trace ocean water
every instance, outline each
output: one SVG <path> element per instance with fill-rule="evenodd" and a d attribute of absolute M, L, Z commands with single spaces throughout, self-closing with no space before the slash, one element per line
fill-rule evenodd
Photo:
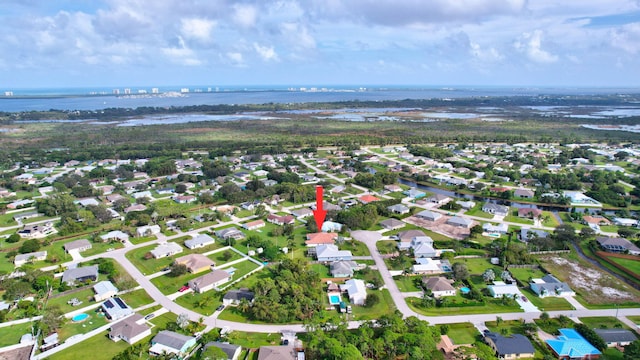
<path fill-rule="evenodd" d="M 332 102 L 357 100 L 366 101 L 400 100 L 405 99 L 450 99 L 470 97 L 560 95 L 639 94 L 640 89 L 616 88 L 520 88 L 498 87 L 466 87 L 452 88 L 430 87 L 320 87 L 316 89 L 307 88 L 303 91 L 300 87 L 290 88 L 257 87 L 243 88 L 189 87 L 189 93 L 181 93 L 181 88 L 159 88 L 159 94 L 151 94 L 151 88 L 131 87 L 132 95 L 123 95 L 124 88 L 119 88 L 121 95 L 113 95 L 113 88 L 36 89 L 17 89 L 0 91 L 0 111 L 12 112 L 29 111 L 40 111 L 53 109 L 62 110 L 76 110 L 93 111 L 108 108 L 164 107 L 175 106 L 233 104 L 297 103 L 312 102 Z M 13 91 L 13 96 L 6 96 L 4 91 Z M 141 90 L 148 93 L 137 93 Z"/>

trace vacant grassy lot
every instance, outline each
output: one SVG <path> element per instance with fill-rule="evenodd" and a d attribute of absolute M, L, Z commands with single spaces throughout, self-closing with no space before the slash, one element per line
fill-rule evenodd
<path fill-rule="evenodd" d="M 457 323 L 453 324 L 449 324 L 449 330 L 447 334 L 456 345 L 467 344 L 473 344 L 480 335 L 477 329 L 470 323 Z"/>
<path fill-rule="evenodd" d="M 152 303 L 153 299 L 148 295 L 144 289 L 140 289 L 132 292 L 127 293 L 120 296 L 128 305 L 134 309 L 138 307 Z"/>
<path fill-rule="evenodd" d="M 22 335 L 29 333 L 33 330 L 31 329 L 32 325 L 31 323 L 24 323 L 0 328 L 0 347 L 18 344 Z"/>
<path fill-rule="evenodd" d="M 401 292 L 409 292 L 422 291 L 415 283 L 421 281 L 422 277 L 418 276 L 395 276 L 393 278 Z"/>
<path fill-rule="evenodd" d="M 411 309 L 421 314 L 428 316 L 451 315 L 476 314 L 507 313 L 505 312 L 524 312 L 518 305 L 510 306 L 501 304 L 500 300 L 485 298 L 485 303 L 483 304 L 458 296 L 454 297 L 448 297 L 446 301 L 448 302 L 447 307 L 435 307 L 426 309 L 420 306 L 421 299 L 413 297 L 406 298 L 407 303 Z M 466 306 L 455 306 L 455 303 Z"/>
<path fill-rule="evenodd" d="M 605 316 L 601 317 L 589 317 L 579 318 L 581 322 L 587 325 L 591 328 L 609 329 L 616 328 L 628 328 L 627 326 L 616 318 L 612 316 Z"/>
<path fill-rule="evenodd" d="M 131 345 L 123 341 L 114 342 L 108 338 L 108 332 L 105 331 L 53 355 L 47 358 L 51 360 L 83 360 L 87 359 L 96 360 L 109 360 L 119 353 Z M 134 358 L 131 360 L 146 359 L 149 353 L 144 353 L 142 357 L 138 358 Z M 151 339 L 149 337 L 140 341 L 144 341 Z"/>
<path fill-rule="evenodd" d="M 609 257 L 610 260 L 628 269 L 632 272 L 636 274 L 640 274 L 640 259 L 638 260 L 626 259 L 621 258 Z"/>

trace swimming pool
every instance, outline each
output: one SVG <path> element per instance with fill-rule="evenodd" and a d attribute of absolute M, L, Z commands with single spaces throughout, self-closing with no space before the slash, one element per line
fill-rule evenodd
<path fill-rule="evenodd" d="M 466 294 L 470 292 L 470 289 L 467 287 L 463 287 L 459 290 L 464 294 Z"/>
<path fill-rule="evenodd" d="M 80 313 L 82 314 L 78 314 L 72 317 L 71 320 L 74 322 L 81 322 L 85 320 L 89 317 L 89 315 L 85 313 Z"/>
<path fill-rule="evenodd" d="M 331 305 L 336 305 L 340 303 L 341 302 L 340 297 L 339 295 L 329 295 L 329 301 Z"/>

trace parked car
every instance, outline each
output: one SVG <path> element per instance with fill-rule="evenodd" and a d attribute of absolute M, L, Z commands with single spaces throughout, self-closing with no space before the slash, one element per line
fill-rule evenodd
<path fill-rule="evenodd" d="M 223 305 L 219 305 L 216 309 L 216 311 L 221 311 L 226 307 Z"/>
<path fill-rule="evenodd" d="M 183 292 L 189 289 L 189 287 L 187 286 L 182 286 L 179 290 L 179 292 Z"/>
<path fill-rule="evenodd" d="M 152 313 L 147 315 L 143 318 L 146 320 L 149 320 L 153 318 L 156 315 Z"/>

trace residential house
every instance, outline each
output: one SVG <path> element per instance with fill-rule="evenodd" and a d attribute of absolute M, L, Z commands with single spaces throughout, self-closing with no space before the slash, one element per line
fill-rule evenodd
<path fill-rule="evenodd" d="M 221 285 L 230 281 L 232 276 L 226 271 L 216 269 L 208 273 L 199 277 L 189 281 L 188 285 L 194 292 L 199 293 L 203 293 L 213 289 L 217 289 Z"/>
<path fill-rule="evenodd" d="M 192 195 L 177 195 L 173 197 L 173 200 L 177 203 L 182 204 L 186 204 L 191 203 L 197 201 L 197 197 Z"/>
<path fill-rule="evenodd" d="M 359 279 L 350 279 L 340 286 L 341 292 L 348 292 L 349 301 L 354 305 L 364 305 L 367 297 L 366 287 L 364 281 Z"/>
<path fill-rule="evenodd" d="M 542 215 L 542 210 L 533 208 L 518 208 L 518 216 L 522 218 L 539 219 Z"/>
<path fill-rule="evenodd" d="M 500 359 L 510 359 L 533 358 L 535 354 L 535 350 L 528 338 L 520 334 L 514 334 L 507 337 L 495 332 L 484 333 L 484 340 L 495 352 L 496 356 Z"/>
<path fill-rule="evenodd" d="M 408 214 L 410 211 L 409 207 L 405 206 L 407 205 L 400 204 L 396 204 L 394 205 L 388 206 L 387 209 L 390 213 L 399 214 Z"/>
<path fill-rule="evenodd" d="M 423 210 L 416 214 L 415 215 L 417 218 L 430 221 L 435 221 L 441 218 L 442 214 L 435 212 L 427 210 Z"/>
<path fill-rule="evenodd" d="M 77 282 L 96 281 L 98 277 L 98 265 L 93 265 L 91 266 L 83 267 L 68 269 L 63 272 L 62 278 L 62 282 L 64 282 L 68 285 L 73 285 Z"/>
<path fill-rule="evenodd" d="M 402 191 L 402 189 L 399 185 L 395 184 L 391 184 L 387 185 L 384 185 L 384 190 L 388 191 L 389 192 L 398 192 Z"/>
<path fill-rule="evenodd" d="M 469 228 L 473 225 L 473 221 L 472 220 L 457 216 L 453 216 L 455 217 L 452 217 L 446 221 L 446 224 L 457 227 Z"/>
<path fill-rule="evenodd" d="M 502 281 L 494 281 L 492 285 L 488 285 L 487 288 L 492 297 L 497 298 L 502 298 L 503 296 L 512 297 L 517 297 L 520 293 L 519 289 L 518 289 L 517 285 L 513 284 L 507 284 Z"/>
<path fill-rule="evenodd" d="M 534 198 L 535 194 L 535 192 L 531 190 L 522 188 L 521 188 L 514 190 L 514 196 L 523 198 L 530 199 Z"/>
<path fill-rule="evenodd" d="M 284 345 L 282 346 L 261 346 L 258 351 L 258 360 L 300 360 L 293 346 Z"/>
<path fill-rule="evenodd" d="M 541 279 L 532 279 L 529 285 L 530 285 L 531 290 L 535 292 L 539 297 L 556 296 L 560 297 L 567 296 L 572 296 L 576 293 L 571 289 L 567 283 L 562 282 L 552 275 L 548 274 Z"/>
<path fill-rule="evenodd" d="M 277 225 L 283 225 L 287 224 L 289 225 L 294 224 L 295 220 L 294 216 L 291 215 L 281 216 L 274 214 L 269 214 L 266 221 Z"/>
<path fill-rule="evenodd" d="M 403 194 L 413 199 L 419 199 L 424 197 L 425 195 L 426 197 L 426 193 L 422 191 L 415 188 L 410 188 L 410 189 L 403 192 Z"/>
<path fill-rule="evenodd" d="M 340 261 L 335 261 L 330 264 L 330 272 L 333 278 L 349 278 L 353 276 L 354 270 L 358 265 L 354 261 L 342 260 L 338 260 Z"/>
<path fill-rule="evenodd" d="M 24 212 L 17 214 L 13 216 L 14 221 L 18 222 L 18 223 L 25 219 L 34 218 L 41 216 L 43 216 L 43 214 L 36 211 L 30 211 L 28 212 Z"/>
<path fill-rule="evenodd" d="M 43 339 L 43 343 L 40 347 L 40 350 L 43 352 L 53 348 L 59 345 L 59 339 L 58 334 L 59 333 L 55 332 L 54 333 L 47 336 Z"/>
<path fill-rule="evenodd" d="M 630 330 L 618 328 L 612 329 L 594 329 L 595 332 L 604 340 L 608 347 L 617 347 L 626 346 L 637 340 L 637 336 Z"/>
<path fill-rule="evenodd" d="M 602 216 L 594 216 L 586 215 L 582 217 L 582 219 L 583 223 L 587 225 L 593 225 L 604 226 L 611 225 L 611 221 L 608 219 Z"/>
<path fill-rule="evenodd" d="M 318 233 L 311 233 L 306 235 L 307 241 L 306 239 L 305 243 L 307 247 L 315 247 L 319 245 L 326 244 L 334 244 L 336 239 L 338 238 L 338 233 L 328 233 L 320 232 Z"/>
<path fill-rule="evenodd" d="M 230 305 L 239 305 L 242 300 L 246 300 L 250 303 L 253 302 L 255 295 L 254 293 L 245 288 L 237 290 L 231 290 L 226 293 L 223 297 L 223 305 L 227 306 Z"/>
<path fill-rule="evenodd" d="M 638 225 L 638 221 L 634 219 L 626 218 L 619 218 L 617 217 L 612 219 L 614 225 L 621 226 L 636 226 Z"/>
<path fill-rule="evenodd" d="M 445 195 L 439 194 L 435 194 L 425 200 L 427 200 L 427 202 L 439 205 L 443 205 L 451 201 L 451 198 Z"/>
<path fill-rule="evenodd" d="M 111 281 L 105 280 L 106 281 L 101 281 L 97 283 L 93 286 L 94 294 L 95 292 L 94 299 L 97 302 L 103 301 L 109 298 L 113 297 L 118 294 L 118 290 Z"/>
<path fill-rule="evenodd" d="M 351 251 L 345 250 L 339 250 L 337 246 L 333 244 L 321 244 L 315 247 L 316 257 L 318 261 L 323 262 L 342 260 L 352 260 L 352 255 Z"/>
<path fill-rule="evenodd" d="M 401 228 L 405 226 L 405 223 L 401 221 L 396 219 L 391 218 L 381 221 L 380 224 L 383 228 L 389 230 L 393 230 Z"/>
<path fill-rule="evenodd" d="M 417 264 L 412 265 L 412 273 L 417 274 L 439 274 L 452 271 L 451 266 L 448 260 L 440 259 L 442 260 L 437 260 L 430 258 L 416 258 L 415 260 Z"/>
<path fill-rule="evenodd" d="M 549 233 L 542 230 L 532 229 L 523 227 L 520 232 L 520 239 L 525 242 L 528 242 L 530 239 L 535 238 L 545 238 L 550 235 L 549 234 Z"/>
<path fill-rule="evenodd" d="M 485 203 L 482 208 L 482 211 L 488 213 L 500 216 L 506 216 L 508 215 L 509 207 L 507 206 L 497 204 L 493 203 Z"/>
<path fill-rule="evenodd" d="M 244 233 L 234 227 L 229 227 L 231 228 L 227 228 L 215 231 L 215 235 L 223 239 L 224 240 L 234 239 L 235 240 L 239 240 L 245 237 Z"/>
<path fill-rule="evenodd" d="M 298 209 L 291 211 L 291 214 L 295 217 L 299 219 L 301 219 L 313 215 L 313 211 L 311 209 L 307 208 L 300 208 L 302 209 Z"/>
<path fill-rule="evenodd" d="M 560 335 L 555 339 L 544 340 L 558 359 L 584 360 L 591 359 L 598 359 L 602 353 L 585 339 L 574 329 L 563 329 L 559 329 Z"/>
<path fill-rule="evenodd" d="M 37 238 L 46 236 L 54 231 L 53 224 L 54 223 L 48 222 L 44 224 L 37 224 L 27 225 L 22 229 L 17 232 L 21 238 Z"/>
<path fill-rule="evenodd" d="M 47 251 L 37 251 L 39 252 L 35 252 L 15 255 L 14 262 L 15 267 L 19 267 L 27 263 L 33 262 L 36 261 L 42 261 L 46 260 L 47 255 Z"/>
<path fill-rule="evenodd" d="M 172 331 L 162 330 L 151 340 L 152 347 L 149 350 L 149 354 L 153 356 L 157 356 L 165 354 L 173 354 L 182 359 L 194 345 L 195 347 L 197 339 L 195 337 L 183 335 Z"/>
<path fill-rule="evenodd" d="M 413 238 L 410 244 L 412 250 L 415 258 L 431 258 L 436 256 L 436 251 L 433 247 L 433 241 L 431 237 L 427 236 L 420 236 Z"/>
<path fill-rule="evenodd" d="M 116 342 L 123 340 L 129 344 L 134 344 L 139 341 L 148 336 L 151 335 L 151 328 L 146 324 L 142 315 L 138 314 L 133 315 L 112 325 L 109 332 L 109 337 L 112 341 Z"/>
<path fill-rule="evenodd" d="M 628 253 L 632 255 L 640 255 L 640 248 L 628 240 L 623 238 L 605 237 L 597 237 L 596 240 L 602 249 L 609 252 L 620 253 Z"/>
<path fill-rule="evenodd" d="M 106 318 L 112 321 L 121 319 L 133 313 L 132 308 L 127 305 L 121 298 L 117 297 L 106 299 L 101 306 L 101 311 L 105 314 Z"/>
<path fill-rule="evenodd" d="M 227 343 L 219 342 L 209 342 L 204 346 L 204 350 L 210 347 L 215 347 L 221 350 L 225 353 L 226 357 L 219 359 L 226 360 L 238 360 L 242 350 L 242 346 Z"/>
<path fill-rule="evenodd" d="M 372 195 L 368 194 L 361 196 L 357 199 L 363 204 L 368 204 L 372 202 L 379 201 L 380 199 Z"/>
<path fill-rule="evenodd" d="M 504 234 L 508 233 L 508 225 L 504 223 L 502 223 L 495 225 L 490 223 L 487 223 L 483 224 L 483 230 L 488 233 L 493 234 Z"/>
<path fill-rule="evenodd" d="M 144 211 L 148 208 L 143 204 L 134 204 L 124 209 L 124 213 L 127 214 L 131 212 L 135 212 Z"/>
<path fill-rule="evenodd" d="M 256 220 L 248 222 L 244 224 L 242 224 L 242 227 L 247 230 L 255 230 L 263 227 L 266 225 L 264 221 L 260 219 L 258 220 Z"/>
<path fill-rule="evenodd" d="M 100 236 L 103 242 L 112 241 L 126 242 L 129 241 L 129 235 L 119 230 L 113 230 L 115 231 L 111 231 L 106 234 Z"/>
<path fill-rule="evenodd" d="M 159 258 L 168 257 L 182 252 L 183 250 L 181 246 L 175 243 L 171 242 L 165 243 L 160 243 L 152 250 L 150 252 L 154 258 L 158 259 Z"/>
<path fill-rule="evenodd" d="M 136 229 L 136 236 L 138 237 L 142 237 L 155 235 L 161 233 L 161 229 L 159 225 L 144 225 L 146 226 L 141 226 L 137 228 Z"/>
<path fill-rule="evenodd" d="M 192 250 L 198 248 L 199 248 L 210 245 L 215 243 L 215 239 L 214 239 L 210 236 L 206 234 L 198 234 L 198 235 L 184 242 L 185 247 L 186 247 Z"/>
<path fill-rule="evenodd" d="M 422 280 L 423 285 L 426 289 L 430 290 L 433 296 L 437 298 L 441 297 L 450 296 L 456 296 L 456 290 L 452 285 L 451 281 L 446 278 L 442 277 L 424 277 Z"/>
<path fill-rule="evenodd" d="M 79 252 L 91 249 L 92 248 L 92 244 L 86 239 L 80 239 L 64 244 L 63 246 L 64 250 L 68 253 L 69 253 L 74 250 Z"/>
<path fill-rule="evenodd" d="M 214 261 L 213 261 L 206 256 L 201 254 L 189 254 L 175 259 L 175 264 L 184 265 L 186 266 L 188 272 L 193 273 L 198 273 L 212 269 L 215 265 Z"/>

